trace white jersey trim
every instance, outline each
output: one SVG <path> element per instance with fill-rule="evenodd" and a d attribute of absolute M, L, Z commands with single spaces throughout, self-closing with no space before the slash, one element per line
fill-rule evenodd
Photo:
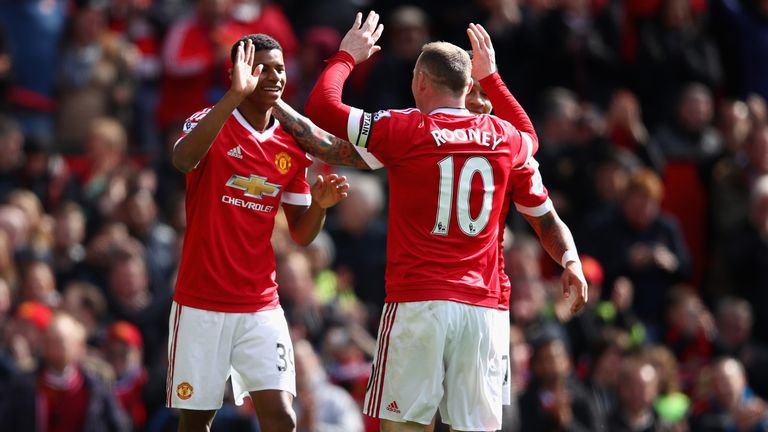
<path fill-rule="evenodd" d="M 354 148 L 361 157 L 366 163 L 371 170 L 376 170 L 384 167 L 384 164 L 379 160 L 365 148 L 354 146 Z"/>
<path fill-rule="evenodd" d="M 515 203 L 515 206 L 518 211 L 523 214 L 534 217 L 540 217 L 553 210 L 554 208 L 553 204 L 550 198 L 547 198 L 545 202 L 540 205 L 533 207 L 529 207 L 525 206 Z"/>
<path fill-rule="evenodd" d="M 446 107 L 444 108 L 438 108 L 430 112 L 429 115 L 442 114 L 460 115 L 465 116 L 475 116 L 470 111 L 465 108 L 458 108 Z"/>
<path fill-rule="evenodd" d="M 283 192 L 281 202 L 286 204 L 302 206 L 307 206 L 311 205 L 312 197 L 311 199 L 311 194 L 297 193 L 287 192 Z"/>
<path fill-rule="evenodd" d="M 368 139 L 373 122 L 372 119 L 372 114 L 353 107 L 350 112 L 348 119 L 347 131 L 349 140 L 349 142 L 355 146 L 366 148 Z"/>
<path fill-rule="evenodd" d="M 520 132 L 522 140 L 522 144 L 526 146 L 526 157 L 522 164 L 514 169 L 521 169 L 527 164 L 530 159 L 532 155 L 533 149 L 533 140 L 529 134 L 525 132 Z"/>
<path fill-rule="evenodd" d="M 239 111 L 240 110 L 234 109 L 233 115 L 240 124 L 254 136 L 257 140 L 261 142 L 266 140 L 270 138 L 273 134 L 279 124 L 276 118 L 274 122 L 268 129 L 267 127 L 263 132 L 259 132 L 253 128 Z"/>

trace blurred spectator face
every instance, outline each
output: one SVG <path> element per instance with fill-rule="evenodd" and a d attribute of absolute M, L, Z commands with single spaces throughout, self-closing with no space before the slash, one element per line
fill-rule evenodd
<path fill-rule="evenodd" d="M 14 206 L 4 205 L 0 207 L 0 231 L 4 231 L 10 242 L 13 251 L 19 250 L 28 244 L 30 226 L 24 212 L 20 209 Z"/>
<path fill-rule="evenodd" d="M 95 335 L 106 312 L 106 300 L 101 290 L 94 285 L 83 282 L 72 282 L 65 287 L 62 298 L 61 308 L 72 316 L 84 325 L 89 336 Z"/>
<path fill-rule="evenodd" d="M 677 360 L 672 352 L 667 348 L 661 345 L 652 347 L 648 353 L 647 358 L 656 370 L 658 377 L 658 385 L 659 393 L 664 394 L 680 391 L 680 380 Z"/>
<path fill-rule="evenodd" d="M 537 279 L 541 277 L 541 268 L 539 258 L 541 250 L 538 241 L 529 237 L 527 238 L 521 235 L 516 235 L 511 247 L 505 251 L 504 255 L 505 263 L 505 271 L 510 279 Z"/>
<path fill-rule="evenodd" d="M 4 322 L 4 318 L 8 315 L 12 304 L 12 295 L 10 287 L 8 283 L 2 278 L 0 278 L 0 322 Z"/>
<path fill-rule="evenodd" d="M 680 295 L 680 299 L 673 301 L 676 303 L 671 306 L 667 314 L 667 319 L 671 328 L 681 332 L 685 335 L 694 336 L 699 332 L 702 315 L 707 313 L 706 307 L 697 295 L 686 288 Z"/>
<path fill-rule="evenodd" d="M 691 85 L 684 90 L 680 106 L 680 119 L 682 127 L 687 131 L 692 132 L 701 132 L 713 121 L 713 101 L 708 89 L 700 85 Z"/>
<path fill-rule="evenodd" d="M 539 279 L 514 279 L 512 282 L 512 288 L 510 297 L 511 313 L 513 319 L 516 324 L 524 327 L 538 316 L 545 303 L 545 294 L 544 287 Z"/>
<path fill-rule="evenodd" d="M 145 190 L 141 190 L 128 198 L 125 203 L 126 210 L 125 215 L 126 219 L 126 223 L 132 232 L 142 235 L 147 233 L 156 219 L 157 215 L 157 207 L 154 199 L 151 193 Z"/>
<path fill-rule="evenodd" d="M 303 38 L 299 60 L 301 69 L 304 77 L 310 77 L 323 68 L 325 64 L 324 60 L 335 54 L 338 49 L 341 40 L 341 36 L 338 31 L 330 27 L 313 27 L 306 32 Z"/>
<path fill-rule="evenodd" d="M 8 336 L 15 350 L 22 346 L 35 356 L 39 355 L 43 349 L 43 341 L 44 333 L 52 318 L 52 313 L 50 309 L 42 303 L 34 302 L 24 302 L 18 306 L 13 319 L 8 327 Z"/>
<path fill-rule="evenodd" d="M 113 368 L 117 377 L 122 377 L 127 373 L 142 368 L 143 339 L 137 327 L 126 321 L 119 321 L 110 326 L 107 331 L 107 337 L 103 348 L 105 359 Z"/>
<path fill-rule="evenodd" d="M 751 134 L 747 147 L 747 156 L 752 167 L 760 174 L 768 174 L 768 126 L 761 126 Z"/>
<path fill-rule="evenodd" d="M 125 130 L 120 123 L 113 119 L 109 118 L 100 118 L 93 121 L 88 139 L 86 145 L 87 156 L 92 161 L 100 165 L 107 163 L 117 163 L 122 159 L 127 145 L 127 138 Z"/>
<path fill-rule="evenodd" d="M 54 234 L 54 244 L 57 249 L 65 250 L 83 242 L 85 237 L 85 217 L 80 208 L 76 205 L 72 205 L 57 213 L 55 217 Z"/>
<path fill-rule="evenodd" d="M 335 247 L 332 239 L 325 231 L 321 231 L 315 239 L 305 249 L 306 255 L 309 260 L 312 274 L 316 275 L 320 272 L 328 269 L 335 258 Z"/>
<path fill-rule="evenodd" d="M 513 388 L 516 393 L 520 393 L 524 391 L 527 385 L 528 378 L 530 371 L 531 347 L 526 341 L 523 333 L 519 326 L 510 325 L 510 353 L 511 357 L 510 362 L 511 372 L 510 370 Z"/>
<path fill-rule="evenodd" d="M 657 373 L 653 366 L 647 362 L 637 361 L 630 361 L 624 363 L 621 369 L 619 392 L 619 398 L 623 410 L 630 413 L 639 413 L 651 409 L 653 402 L 658 395 L 658 378 Z"/>
<path fill-rule="evenodd" d="M 597 167 L 595 175 L 595 188 L 600 199 L 605 203 L 619 203 L 623 197 L 625 193 L 629 177 L 628 171 L 619 163 L 615 161 L 606 161 Z"/>
<path fill-rule="evenodd" d="M 291 252 L 280 261 L 280 265 L 277 272 L 277 277 L 280 295 L 284 295 L 288 298 L 295 302 L 301 302 L 312 296 L 314 287 L 309 260 L 302 252 Z"/>
<path fill-rule="evenodd" d="M 38 261 L 29 264 L 25 271 L 21 294 L 22 300 L 29 301 L 35 301 L 52 306 L 58 305 L 58 294 L 56 290 L 55 278 L 52 269 L 47 263 Z"/>
<path fill-rule="evenodd" d="M 15 190 L 10 196 L 7 203 L 16 207 L 23 211 L 30 227 L 34 228 L 38 228 L 44 215 L 44 210 L 42 204 L 37 196 L 33 192 L 26 190 Z"/>
<path fill-rule="evenodd" d="M 622 352 L 619 347 L 611 345 L 603 351 L 599 357 L 595 360 L 594 375 L 600 377 L 600 381 L 602 385 L 613 387 L 617 386 L 620 382 L 619 378 L 620 374 L 622 359 Z"/>
<path fill-rule="evenodd" d="M 77 11 L 74 17 L 73 24 L 73 30 L 74 40 L 78 43 L 84 45 L 98 42 L 105 29 L 105 19 L 103 11 L 95 7 L 90 7 L 86 6 Z"/>
<path fill-rule="evenodd" d="M 719 404 L 726 409 L 730 409 L 738 404 L 746 386 L 746 381 L 743 369 L 739 362 L 733 359 L 726 359 L 715 364 L 712 370 L 712 376 L 715 396 Z"/>
<path fill-rule="evenodd" d="M 225 17 L 228 12 L 231 5 L 231 0 L 198 0 L 198 15 L 207 21 L 212 23 L 217 22 Z"/>
<path fill-rule="evenodd" d="M 424 44 L 428 42 L 430 38 L 427 16 L 423 10 L 415 6 L 402 6 L 392 12 L 389 28 L 390 28 L 391 47 L 398 58 L 408 61 L 415 61 L 418 57 Z"/>
<path fill-rule="evenodd" d="M 555 339 L 539 347 L 534 353 L 532 361 L 533 367 L 533 371 L 538 381 L 545 387 L 551 386 L 566 379 L 570 371 L 570 361 L 564 345 L 559 339 Z"/>
<path fill-rule="evenodd" d="M 659 202 L 649 195 L 638 191 L 632 191 L 627 194 L 624 203 L 624 213 L 630 225 L 637 229 L 646 229 L 655 220 L 659 213 Z"/>
<path fill-rule="evenodd" d="M 665 27 L 672 30 L 680 30 L 686 28 L 692 21 L 692 14 L 690 0 L 666 0 L 663 6 L 662 13 L 662 17 Z"/>
<path fill-rule="evenodd" d="M 752 121 L 750 117 L 748 105 L 741 101 L 735 101 L 728 100 L 721 102 L 718 108 L 718 128 L 730 152 L 734 154 L 742 149 L 752 127 Z"/>
<path fill-rule="evenodd" d="M 473 85 L 465 99 L 466 108 L 474 114 L 489 114 L 492 109 L 492 105 L 487 95 L 480 85 L 478 81 L 473 79 Z"/>
<path fill-rule="evenodd" d="M 118 260 L 114 263 L 110 271 L 110 287 L 113 294 L 121 303 L 128 304 L 132 304 L 138 298 L 148 293 L 149 289 L 149 281 L 145 265 L 143 259 L 139 256 L 131 256 L 131 257 Z"/>
<path fill-rule="evenodd" d="M 77 365 L 85 352 L 85 331 L 80 323 L 70 316 L 62 313 L 55 316 L 45 334 L 45 340 L 44 359 L 47 366 L 56 371 L 62 371 L 67 367 Z"/>
<path fill-rule="evenodd" d="M 337 206 L 337 214 L 338 220 L 344 231 L 354 234 L 362 234 L 373 220 L 379 215 L 383 206 L 383 193 L 377 179 L 371 175 L 361 174 L 360 175 L 348 176 L 350 186 L 354 182 L 355 187 L 351 187 L 348 191 L 348 197 L 340 202 Z"/>
<path fill-rule="evenodd" d="M 575 96 L 572 92 L 561 88 L 555 88 L 549 90 L 546 96 L 543 124 L 544 140 L 557 145 L 571 141 L 576 132 L 577 127 L 577 123 L 580 117 L 580 108 Z"/>
<path fill-rule="evenodd" d="M 734 349 L 742 346 L 749 341 L 753 321 L 751 309 L 748 302 L 742 300 L 729 301 L 718 308 L 716 321 L 718 334 L 721 341 L 727 348 Z"/>
<path fill-rule="evenodd" d="M 0 117 L 0 156 L 0 172 L 8 172 L 20 166 L 22 162 L 24 137 L 18 125 L 12 119 L 5 117 Z"/>

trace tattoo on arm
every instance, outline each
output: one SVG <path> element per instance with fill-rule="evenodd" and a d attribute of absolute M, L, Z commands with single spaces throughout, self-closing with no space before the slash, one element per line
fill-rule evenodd
<path fill-rule="evenodd" d="M 537 217 L 526 215 L 524 217 L 535 231 L 543 247 L 554 260 L 559 263 L 566 250 L 575 250 L 576 248 L 572 235 L 569 229 L 554 210 L 551 211 L 541 216 Z"/>
<path fill-rule="evenodd" d="M 291 109 L 286 109 L 281 102 L 274 108 L 273 113 L 285 130 L 292 135 L 302 149 L 329 164 L 348 166 L 363 169 L 371 169 L 354 148 L 353 144 L 337 137 L 317 127 L 308 120 Z"/>

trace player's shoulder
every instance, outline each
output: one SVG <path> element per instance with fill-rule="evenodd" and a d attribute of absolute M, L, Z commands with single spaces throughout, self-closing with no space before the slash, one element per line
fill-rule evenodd
<path fill-rule="evenodd" d="M 186 119 L 183 125 L 183 131 L 185 134 L 190 132 L 211 110 L 211 107 L 207 107 L 194 113 Z"/>
<path fill-rule="evenodd" d="M 419 116 L 422 114 L 418 109 L 414 108 L 408 108 L 406 109 L 393 109 L 381 110 L 373 112 L 372 115 L 373 122 L 376 122 L 382 119 L 391 118 L 407 118 Z"/>

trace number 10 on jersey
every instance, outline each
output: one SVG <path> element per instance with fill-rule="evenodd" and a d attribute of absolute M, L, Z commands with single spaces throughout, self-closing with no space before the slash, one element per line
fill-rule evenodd
<path fill-rule="evenodd" d="M 485 157 L 474 157 L 467 158 L 460 170 L 456 195 L 456 215 L 459 228 L 467 236 L 476 236 L 482 232 L 488 224 L 492 210 L 494 186 L 493 171 L 490 163 Z M 437 235 L 448 235 L 451 215 L 453 210 L 454 156 L 449 156 L 438 162 L 440 177 L 438 204 L 436 219 L 432 234 Z M 476 173 L 481 177 L 483 188 L 482 204 L 480 213 L 473 219 L 470 211 L 470 197 L 472 190 L 472 181 Z"/>

